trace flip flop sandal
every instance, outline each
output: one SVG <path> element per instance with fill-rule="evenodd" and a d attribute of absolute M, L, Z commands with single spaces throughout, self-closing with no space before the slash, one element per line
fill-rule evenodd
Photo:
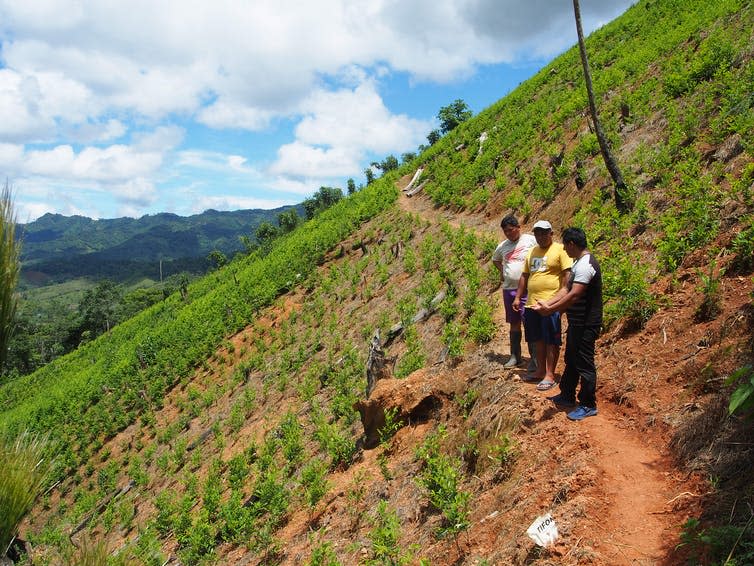
<path fill-rule="evenodd" d="M 536 387 L 538 391 L 546 391 L 550 389 L 556 385 L 556 381 L 547 381 L 543 380 L 538 383 Z"/>

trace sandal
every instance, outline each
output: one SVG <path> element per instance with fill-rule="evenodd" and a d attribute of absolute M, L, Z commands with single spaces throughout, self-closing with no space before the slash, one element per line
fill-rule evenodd
<path fill-rule="evenodd" d="M 549 381 L 543 380 L 538 383 L 536 387 L 538 391 L 546 391 L 550 389 L 556 385 L 556 381 Z"/>

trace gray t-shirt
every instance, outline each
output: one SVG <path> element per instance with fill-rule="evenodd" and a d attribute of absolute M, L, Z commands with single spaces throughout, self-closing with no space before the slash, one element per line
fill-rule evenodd
<path fill-rule="evenodd" d="M 492 254 L 492 261 L 499 261 L 503 264 L 502 284 L 502 288 L 508 290 L 517 289 L 519 280 L 521 276 L 524 264 L 529 250 L 536 245 L 536 238 L 531 234 L 521 234 L 518 241 L 514 242 L 507 239 L 500 243 Z"/>

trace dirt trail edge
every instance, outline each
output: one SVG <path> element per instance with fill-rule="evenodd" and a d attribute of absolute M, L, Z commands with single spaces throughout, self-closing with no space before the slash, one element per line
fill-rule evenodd
<path fill-rule="evenodd" d="M 620 407 L 606 399 L 599 399 L 599 415 L 581 422 L 569 422 L 564 411 L 553 410 L 546 397 L 553 392 L 540 393 L 532 388 L 524 388 L 525 392 L 551 422 L 555 430 L 569 429 L 557 449 L 588 452 L 588 465 L 593 471 L 593 485 L 586 489 L 587 501 L 583 516 L 557 544 L 554 552 L 566 563 L 580 560 L 579 555 L 589 556 L 589 562 L 614 565 L 631 564 L 672 564 L 671 551 L 678 543 L 679 528 L 686 516 L 673 503 L 688 497 L 695 496 L 665 453 L 666 448 L 663 441 L 655 443 L 624 415 Z M 434 223 L 445 221 L 456 227 L 463 226 L 478 233 L 500 238 L 499 219 L 486 218 L 467 213 L 457 214 L 434 207 L 425 195 L 408 197 L 402 191 L 398 201 L 401 209 Z M 579 446 L 562 446 L 563 441 L 572 443 L 575 435 L 580 441 Z M 542 446 L 545 451 L 553 446 Z M 562 358 L 558 367 L 562 371 Z"/>

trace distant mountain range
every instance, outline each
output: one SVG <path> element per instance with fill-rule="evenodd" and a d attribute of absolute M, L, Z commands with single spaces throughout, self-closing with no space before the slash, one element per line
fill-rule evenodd
<path fill-rule="evenodd" d="M 168 213 L 147 215 L 137 219 L 125 218 L 95 220 L 87 217 L 47 214 L 30 223 L 18 225 L 22 240 L 22 277 L 24 285 L 32 286 L 56 283 L 79 277 L 99 279 L 106 278 L 121 282 L 147 277 L 158 280 L 161 260 L 164 275 L 185 271 L 202 273 L 207 267 L 207 254 L 216 249 L 229 256 L 243 249 L 240 236 L 253 237 L 256 229 L 262 222 L 267 221 L 277 225 L 277 215 L 294 207 L 303 216 L 303 209 L 298 205 L 266 210 L 257 209 L 226 212 L 208 210 L 200 214 L 184 217 Z"/>

